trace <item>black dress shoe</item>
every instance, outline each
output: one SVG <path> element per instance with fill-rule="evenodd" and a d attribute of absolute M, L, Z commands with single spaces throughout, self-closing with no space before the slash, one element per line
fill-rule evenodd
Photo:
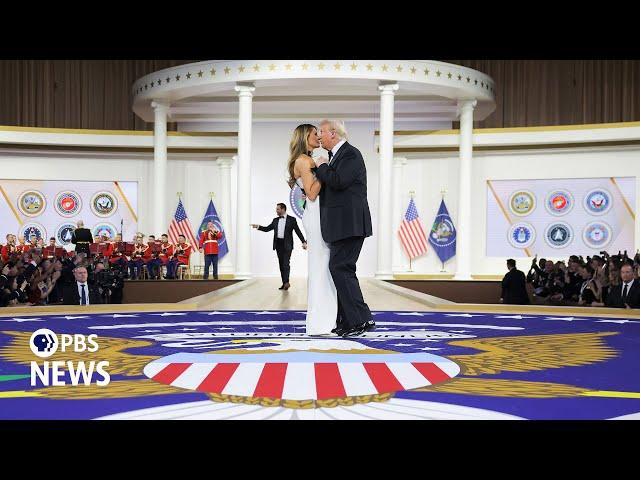
<path fill-rule="evenodd" d="M 289 282 L 285 283 L 283 286 L 283 290 L 287 290 L 291 287 L 290 286 Z"/>
<path fill-rule="evenodd" d="M 333 333 L 339 336 L 342 336 L 347 330 L 347 329 L 340 326 L 341 327 L 337 327 L 331 330 L 331 333 Z"/>
<path fill-rule="evenodd" d="M 365 327 L 365 331 L 370 332 L 368 331 L 373 331 L 376 329 L 376 325 L 374 321 L 372 320 L 370 320 L 366 322 Z"/>
<path fill-rule="evenodd" d="M 283 290 L 284 288 L 284 283 L 280 288 L 279 286 L 279 290 Z"/>
<path fill-rule="evenodd" d="M 341 336 L 345 338 L 362 335 L 363 334 L 368 330 L 366 330 L 367 326 L 367 322 L 364 323 L 350 329 L 344 331 Z"/>

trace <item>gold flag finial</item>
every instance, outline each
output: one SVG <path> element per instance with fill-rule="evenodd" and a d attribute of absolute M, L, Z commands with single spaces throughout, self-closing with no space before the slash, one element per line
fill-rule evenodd
<path fill-rule="evenodd" d="M 214 199 L 213 198 L 215 197 L 215 193 L 213 192 L 209 192 L 209 194 L 210 198 Z"/>
<path fill-rule="evenodd" d="M 415 196 L 415 191 L 411 190 L 410 192 L 409 190 L 409 194 L 411 198 L 414 198 Z"/>
<path fill-rule="evenodd" d="M 447 192 L 447 191 L 444 187 L 440 192 L 442 196 L 443 200 L 444 198 L 444 197 Z"/>
<path fill-rule="evenodd" d="M 180 199 L 182 195 L 182 192 L 177 192 L 177 195 Z"/>

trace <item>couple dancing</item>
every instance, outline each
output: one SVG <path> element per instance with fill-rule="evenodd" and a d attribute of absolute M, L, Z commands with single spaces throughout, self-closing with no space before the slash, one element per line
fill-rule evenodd
<path fill-rule="evenodd" d="M 290 155 L 288 165 L 290 187 L 297 183 L 306 195 L 306 204 L 302 220 L 307 234 L 308 268 L 308 302 L 305 332 L 309 335 L 327 335 L 334 333 L 343 337 L 357 336 L 374 329 L 375 325 L 369 307 L 364 301 L 356 274 L 356 264 L 365 238 L 373 234 L 367 198 L 367 180 L 365 163 L 359 150 L 347 142 L 344 124 L 340 121 L 323 120 L 318 130 L 314 125 L 304 124 L 295 128 L 290 145 Z M 321 157 L 314 161 L 311 155 L 312 151 L 321 146 L 327 150 L 329 158 Z"/>

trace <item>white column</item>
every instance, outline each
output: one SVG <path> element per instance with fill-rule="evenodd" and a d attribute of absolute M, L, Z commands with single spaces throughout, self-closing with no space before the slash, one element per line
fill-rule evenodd
<path fill-rule="evenodd" d="M 460 132 L 459 155 L 460 159 L 458 215 L 456 226 L 457 233 L 456 248 L 456 269 L 455 280 L 467 280 L 471 279 L 471 204 L 472 155 L 473 137 L 473 111 L 477 103 L 477 100 L 460 100 L 458 104 L 460 115 Z"/>
<path fill-rule="evenodd" d="M 399 87 L 397 83 L 379 85 L 381 98 L 380 109 L 380 157 L 378 203 L 377 256 L 377 268 L 375 278 L 392 278 L 392 205 L 389 199 L 391 199 L 394 126 L 394 96 Z"/>
<path fill-rule="evenodd" d="M 402 157 L 396 157 L 393 161 L 393 177 L 392 200 L 393 205 L 392 210 L 392 240 L 391 244 L 392 248 L 392 272 L 405 272 L 408 268 L 405 262 L 405 256 L 397 233 L 401 223 L 403 214 L 403 175 L 404 167 L 407 163 L 407 159 Z"/>
<path fill-rule="evenodd" d="M 218 203 L 218 214 L 224 229 L 227 245 L 229 252 L 219 263 L 219 274 L 233 274 L 233 269 L 231 241 L 233 234 L 231 227 L 230 212 L 231 214 L 231 167 L 235 158 L 225 157 L 227 158 L 218 158 L 216 162 L 219 168 L 220 174 L 220 186 Z"/>
<path fill-rule="evenodd" d="M 150 104 L 154 110 L 154 138 L 153 195 L 154 200 L 152 232 L 147 232 L 158 236 L 165 232 L 168 224 L 167 215 L 167 198 L 168 194 L 167 185 L 167 116 L 169 106 L 166 102 L 155 100 Z"/>
<path fill-rule="evenodd" d="M 251 84 L 237 84 L 235 89 L 238 93 L 239 101 L 239 127 L 238 132 L 237 203 L 236 240 L 236 278 L 249 278 L 251 274 L 251 230 L 250 226 L 251 220 L 251 162 L 252 122 L 252 98 L 255 87 Z"/>

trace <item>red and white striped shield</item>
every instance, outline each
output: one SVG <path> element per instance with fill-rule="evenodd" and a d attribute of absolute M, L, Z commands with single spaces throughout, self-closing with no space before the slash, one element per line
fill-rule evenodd
<path fill-rule="evenodd" d="M 153 361 L 144 367 L 144 374 L 157 382 L 175 387 L 201 392 L 250 397 L 262 397 L 286 400 L 322 400 L 355 396 L 388 393 L 419 388 L 440 383 L 456 376 L 461 370 L 456 363 L 446 358 L 424 353 L 370 354 L 348 353 L 342 354 L 299 351 L 295 352 L 256 354 L 196 354 L 180 353 Z"/>

